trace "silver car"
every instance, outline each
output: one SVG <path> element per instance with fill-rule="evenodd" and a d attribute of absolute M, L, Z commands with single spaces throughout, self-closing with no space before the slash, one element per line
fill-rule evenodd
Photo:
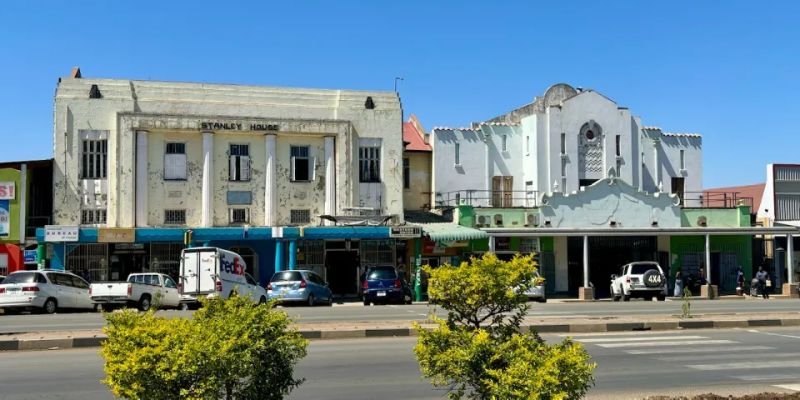
<path fill-rule="evenodd" d="M 58 270 L 42 270 L 38 271 L 18 271 L 8 275 L 0 286 L 0 308 L 4 309 L 5 313 L 27 309 L 40 311 L 49 314 L 55 313 L 58 309 L 94 309 L 95 306 L 91 300 L 89 293 L 89 284 L 82 278 L 69 272 Z"/>

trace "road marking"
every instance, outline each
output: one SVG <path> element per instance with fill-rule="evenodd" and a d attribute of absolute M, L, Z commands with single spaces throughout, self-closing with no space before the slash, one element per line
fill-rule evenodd
<path fill-rule="evenodd" d="M 764 375 L 746 375 L 732 376 L 734 378 L 745 381 L 754 381 L 787 380 L 796 379 L 798 375 L 786 374 L 768 374 Z"/>
<path fill-rule="evenodd" d="M 788 390 L 795 391 L 800 391 L 800 384 L 788 384 L 786 385 L 772 385 L 775 387 Z"/>
<path fill-rule="evenodd" d="M 598 346 L 606 348 L 638 347 L 649 347 L 672 346 L 694 345 L 717 344 L 726 344 L 739 343 L 731 340 L 680 340 L 676 341 L 645 342 L 621 343 L 595 344 Z"/>
<path fill-rule="evenodd" d="M 792 368 L 800 367 L 800 360 L 782 361 L 761 361 L 761 356 L 758 361 L 751 359 L 746 362 L 742 362 L 713 364 L 703 364 L 687 365 L 687 367 L 694 369 L 708 371 L 733 370 L 761 369 L 787 367 Z"/>
<path fill-rule="evenodd" d="M 625 350 L 629 354 L 637 355 L 660 354 L 698 353 L 728 352 L 732 350 L 740 351 L 763 350 L 771 350 L 775 348 L 764 346 L 716 346 L 708 347 L 704 346 L 699 348 L 683 348 L 661 349 Z"/>
<path fill-rule="evenodd" d="M 682 361 L 711 360 L 740 359 L 746 356 L 741 355 L 742 347 L 733 346 L 724 349 L 723 352 L 728 354 L 716 354 L 694 355 L 674 356 L 658 357 L 657 359 L 664 361 L 673 361 L 678 362 Z M 774 353 L 766 354 L 762 353 L 758 355 L 764 359 L 796 357 L 800 358 L 800 353 Z M 749 360 L 745 362 L 750 362 Z"/>
<path fill-rule="evenodd" d="M 752 333 L 756 333 L 773 336 L 796 339 L 800 339 L 800 336 L 792 335 L 787 335 L 769 332 L 763 332 L 756 330 L 748 330 L 748 332 Z"/>
<path fill-rule="evenodd" d="M 685 335 L 687 333 L 683 331 L 673 332 L 669 332 L 654 330 L 656 331 L 650 330 L 652 331 L 638 331 L 634 332 L 630 331 L 618 332 L 596 333 L 584 333 L 564 334 L 560 334 L 557 336 L 564 337 L 569 337 L 578 338 L 593 337 L 597 337 L 628 336 L 634 337 L 650 335 L 673 335 L 677 337 L 681 335 Z"/>
<path fill-rule="evenodd" d="M 699 339 L 708 339 L 708 337 L 702 336 L 650 336 L 648 337 L 623 337 L 601 338 L 581 338 L 576 340 L 583 343 L 592 343 L 615 342 L 624 342 L 647 341 L 670 340 L 680 339 L 684 340 Z"/>

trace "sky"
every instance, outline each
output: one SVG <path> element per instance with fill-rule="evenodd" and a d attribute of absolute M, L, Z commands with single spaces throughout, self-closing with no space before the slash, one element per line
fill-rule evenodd
<path fill-rule="evenodd" d="M 0 161 L 52 158 L 53 97 L 58 79 L 79 65 L 84 77 L 181 81 L 343 89 L 393 90 L 396 76 L 404 78 L 397 83 L 405 115 L 416 114 L 426 129 L 439 126 L 457 127 L 491 118 L 532 101 L 551 85 L 562 82 L 599 91 L 641 118 L 644 125 L 658 126 L 666 131 L 703 134 L 703 186 L 709 188 L 764 182 L 767 163 L 798 163 L 800 109 L 796 94 L 800 88 L 800 2 L 704 1 L 485 1 L 250 1 L 28 1 L 4 0 L 0 16 Z"/>

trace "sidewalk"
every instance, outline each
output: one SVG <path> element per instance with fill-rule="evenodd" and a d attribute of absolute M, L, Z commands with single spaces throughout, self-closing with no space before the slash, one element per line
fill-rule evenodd
<path fill-rule="evenodd" d="M 775 313 L 713 314 L 696 314 L 688 319 L 681 319 L 679 315 L 650 317 L 634 316 L 567 317 L 563 316 L 526 318 L 521 327 L 526 331 L 533 329 L 541 333 L 592 333 L 653 330 L 710 329 L 796 326 L 800 326 L 800 312 L 781 312 Z M 295 325 L 304 337 L 313 340 L 417 336 L 410 321 L 360 321 L 353 322 L 303 323 Z M 32 332 L 8 334 L 0 334 L 0 351 L 37 350 L 51 350 L 77 348 L 98 347 L 106 337 L 100 330 L 73 330 L 66 331 Z M 426 328 L 433 328 L 429 321 L 418 321 Z"/>

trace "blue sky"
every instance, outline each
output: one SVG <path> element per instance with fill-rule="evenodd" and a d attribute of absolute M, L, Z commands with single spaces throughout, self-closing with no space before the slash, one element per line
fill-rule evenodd
<path fill-rule="evenodd" d="M 713 187 L 764 182 L 767 162 L 798 163 L 800 116 L 797 94 L 800 87 L 800 23 L 800 2 L 690 1 L 529 1 L 510 2 L 428 1 L 252 1 L 16 1 L 3 1 L 0 29 L 0 144 L 0 160 L 46 158 L 52 155 L 52 102 L 57 78 L 68 74 L 72 66 L 80 66 L 85 77 L 167 80 L 287 86 L 392 90 L 396 75 L 405 78 L 399 85 L 405 112 L 417 114 L 425 127 L 460 126 L 489 118 L 531 101 L 553 83 L 561 82 L 598 90 L 642 118 L 643 124 L 661 126 L 665 131 L 701 133 L 704 141 L 704 187 Z"/>

